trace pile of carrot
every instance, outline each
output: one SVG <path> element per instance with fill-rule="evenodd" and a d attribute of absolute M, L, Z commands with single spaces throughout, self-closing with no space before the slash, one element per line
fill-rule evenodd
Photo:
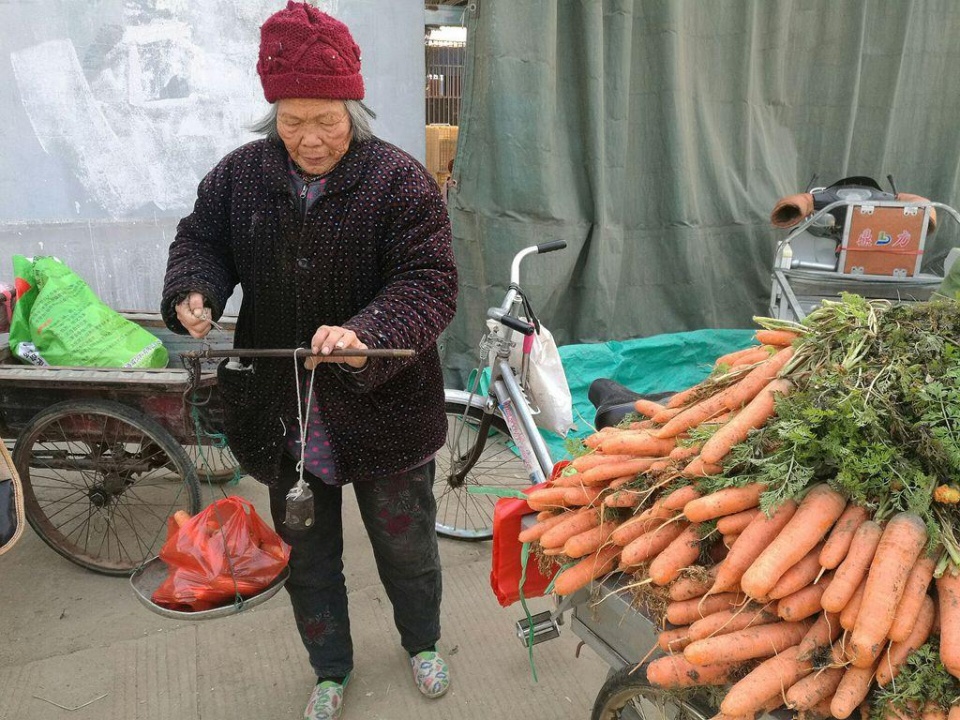
<path fill-rule="evenodd" d="M 756 346 L 717 359 L 719 375 L 671 397 L 664 405 L 638 399 L 635 409 L 643 419 L 600 430 L 584 441 L 590 451 L 576 458 L 550 485 L 529 494 L 530 508 L 539 511 L 538 522 L 519 535 L 561 566 L 553 590 L 567 596 L 615 569 L 635 576 L 632 585 L 658 590 L 666 605 L 656 650 L 663 654 L 646 665 L 647 680 L 662 687 L 724 686 L 718 720 L 752 719 L 759 713 L 786 706 L 803 718 L 846 718 L 868 710 L 872 690 L 893 684 L 912 653 L 929 642 L 939 642 L 940 661 L 948 673 L 960 679 L 960 575 L 941 570 L 941 548 L 930 542 L 923 518 L 909 511 L 876 518 L 825 482 L 812 482 L 800 497 L 760 510 L 764 485 L 728 486 L 705 492 L 702 478 L 721 475 L 730 450 L 775 416 L 777 399 L 791 392 L 791 359 L 804 338 L 790 331 L 758 330 Z M 924 706 L 873 708 L 873 717 L 916 717 L 960 720 L 960 704 L 928 703 Z M 698 427 L 714 431 L 698 443 Z"/>

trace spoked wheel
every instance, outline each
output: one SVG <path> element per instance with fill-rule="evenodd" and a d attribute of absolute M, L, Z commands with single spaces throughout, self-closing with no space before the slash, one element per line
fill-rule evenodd
<path fill-rule="evenodd" d="M 222 484 L 234 480 L 238 471 L 242 474 L 237 460 L 228 446 L 202 445 L 193 444 L 182 447 L 195 467 L 200 483 Z"/>
<path fill-rule="evenodd" d="M 492 537 L 493 511 L 498 498 L 494 496 L 469 493 L 466 489 L 471 486 L 505 487 L 521 490 L 531 485 L 531 478 L 523 462 L 516 452 L 512 439 L 503 420 L 496 416 L 487 436 L 483 453 L 460 483 L 453 477 L 462 457 L 468 453 L 475 443 L 483 413 L 479 408 L 469 407 L 463 402 L 449 400 L 445 403 L 447 419 L 447 441 L 436 457 L 436 476 L 433 490 L 437 501 L 436 529 L 439 535 L 463 540 L 486 540 Z"/>
<path fill-rule="evenodd" d="M 166 536 L 166 519 L 178 509 L 193 514 L 199 510 L 199 489 L 196 469 L 177 441 L 157 422 L 124 405 L 107 401 L 74 401 L 55 404 L 33 418 L 20 434 L 13 455 L 23 486 L 27 520 L 44 541 L 65 558 L 85 568 L 109 575 L 126 575 L 159 550 Z"/>
<path fill-rule="evenodd" d="M 715 714 L 697 703 L 681 700 L 665 691 L 649 684 L 646 678 L 646 664 L 631 673 L 633 666 L 628 666 L 609 676 L 597 695 L 591 717 L 592 720 L 705 720 Z"/>

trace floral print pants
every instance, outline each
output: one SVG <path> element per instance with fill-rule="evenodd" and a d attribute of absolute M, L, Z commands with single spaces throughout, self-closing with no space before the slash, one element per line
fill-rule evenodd
<path fill-rule="evenodd" d="M 433 461 L 395 476 L 353 484 L 361 516 L 372 546 L 380 578 L 393 607 L 394 619 L 403 646 L 410 654 L 432 647 L 440 637 L 441 568 L 435 526 L 436 505 L 432 490 L 435 468 Z M 285 586 L 291 598 L 295 620 L 313 668 L 319 678 L 344 676 L 353 670 L 353 653 L 342 559 L 343 541 L 341 504 L 342 489 L 305 474 L 314 496 L 314 523 L 308 530 L 292 531 L 283 526 L 286 490 L 296 482 L 298 475 L 294 462 L 285 457 L 279 483 L 270 490 L 270 504 L 275 528 L 292 549 L 290 560 L 290 576 Z"/>

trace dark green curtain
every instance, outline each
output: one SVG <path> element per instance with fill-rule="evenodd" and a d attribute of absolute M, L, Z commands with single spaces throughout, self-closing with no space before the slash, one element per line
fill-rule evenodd
<path fill-rule="evenodd" d="M 450 206 L 461 278 L 460 310 L 444 341 L 447 368 L 461 379 L 473 361 L 487 306 L 498 304 L 508 280 L 510 258 L 521 247 L 552 239 L 565 239 L 568 250 L 527 260 L 522 285 L 560 344 L 605 341 L 704 328 L 750 327 L 753 314 L 766 314 L 773 249 L 783 233 L 770 227 L 769 214 L 777 197 L 803 190 L 815 172 L 823 185 L 849 175 L 894 176 L 898 189 L 955 205 L 960 171 L 960 2 L 858 0 L 477 0 L 470 4 L 465 94 Z M 927 260 L 931 270 L 956 241 L 957 229 L 947 220 L 928 245 Z"/>

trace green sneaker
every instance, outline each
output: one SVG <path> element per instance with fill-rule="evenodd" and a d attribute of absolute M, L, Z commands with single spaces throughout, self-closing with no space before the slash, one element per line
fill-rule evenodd
<path fill-rule="evenodd" d="M 410 660 L 415 682 L 421 694 L 431 699 L 441 697 L 449 689 L 450 679 L 447 664 L 437 652 L 431 651 L 423 651 L 411 657 Z"/>
<path fill-rule="evenodd" d="M 341 684 L 331 681 L 325 681 L 316 684 L 312 692 L 304 713 L 304 720 L 339 720 L 342 714 L 343 700 L 344 693 L 350 677 L 349 673 Z"/>

